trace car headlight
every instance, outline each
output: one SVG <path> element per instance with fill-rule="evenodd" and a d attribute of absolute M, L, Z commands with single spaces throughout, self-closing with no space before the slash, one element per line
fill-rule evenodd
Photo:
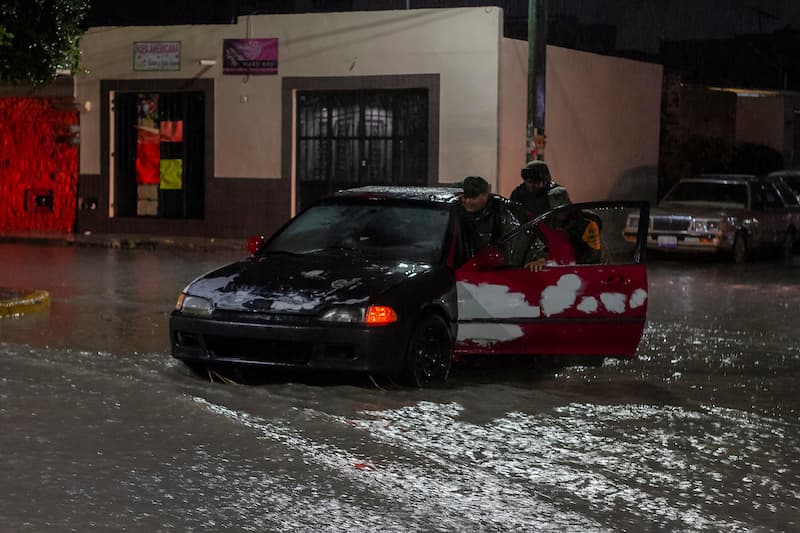
<path fill-rule="evenodd" d="M 690 227 L 690 231 L 699 232 L 701 233 L 718 232 L 721 226 L 721 222 L 720 219 L 694 219 Z"/>
<path fill-rule="evenodd" d="M 398 321 L 398 316 L 393 308 L 385 306 L 354 307 L 348 306 L 337 306 L 324 310 L 319 316 L 320 321 L 344 323 L 361 323 L 370 326 L 378 326 L 387 325 Z"/>
<path fill-rule="evenodd" d="M 337 306 L 324 310 L 319 316 L 320 320 L 329 322 L 356 323 L 364 322 L 365 313 L 365 309 L 361 307 Z"/>
<path fill-rule="evenodd" d="M 213 305 L 210 300 L 204 298 L 183 293 L 181 293 L 176 304 L 176 309 L 188 315 L 207 317 L 211 315 L 213 310 Z"/>

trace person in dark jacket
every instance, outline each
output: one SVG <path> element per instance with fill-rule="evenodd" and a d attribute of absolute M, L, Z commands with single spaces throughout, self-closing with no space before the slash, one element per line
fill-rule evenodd
<path fill-rule="evenodd" d="M 538 160 L 534 160 L 529 162 L 521 169 L 521 177 L 523 182 L 513 190 L 510 199 L 522 205 L 531 213 L 534 218 L 555 207 L 550 203 L 548 194 L 551 190 L 560 186 L 553 182 L 548 167 L 544 161 Z"/>
<path fill-rule="evenodd" d="M 522 248 L 521 240 L 512 238 L 510 242 L 502 242 L 504 237 L 518 228 L 528 220 L 528 216 L 523 207 L 498 195 L 490 193 L 488 181 L 478 176 L 469 176 L 462 181 L 463 192 L 461 200 L 462 211 L 461 216 L 465 233 L 465 244 L 467 256 L 471 257 L 490 244 L 501 248 L 506 252 L 507 260 L 511 265 L 520 261 L 526 250 Z"/>

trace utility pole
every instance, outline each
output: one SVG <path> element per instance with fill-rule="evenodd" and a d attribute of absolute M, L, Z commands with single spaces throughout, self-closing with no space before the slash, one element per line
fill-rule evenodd
<path fill-rule="evenodd" d="M 528 100 L 526 138 L 526 162 L 535 159 L 544 159 L 545 131 L 545 80 L 546 64 L 547 20 L 547 0 L 528 0 Z"/>

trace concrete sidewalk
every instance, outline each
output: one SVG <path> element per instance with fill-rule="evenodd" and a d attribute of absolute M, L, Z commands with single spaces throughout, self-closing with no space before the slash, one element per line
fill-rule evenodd
<path fill-rule="evenodd" d="M 226 239 L 203 237 L 138 235 L 134 234 L 97 234 L 91 233 L 85 234 L 63 233 L 0 233 L 0 242 L 52 245 L 88 246 L 134 249 L 133 248 L 155 249 L 162 248 L 179 248 L 211 251 L 216 250 L 237 250 L 247 253 L 247 239 Z"/>
<path fill-rule="evenodd" d="M 0 243 L 19 243 L 58 246 L 88 246 L 133 249 L 188 249 L 204 251 L 225 250 L 239 251 L 247 255 L 247 239 L 223 239 L 203 237 L 136 235 L 128 234 L 97 234 L 49 233 L 0 233 Z M 9 317 L 17 317 L 42 311 L 50 306 L 50 294 L 43 290 L 10 288 L 0 287 L 0 318 Z"/>

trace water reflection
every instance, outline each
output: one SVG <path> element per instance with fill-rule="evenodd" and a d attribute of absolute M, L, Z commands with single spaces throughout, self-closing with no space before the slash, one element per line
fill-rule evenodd
<path fill-rule="evenodd" d="M 786 316 L 799 299 L 795 264 L 759 263 L 742 268 L 715 264 L 657 263 L 651 266 L 647 327 L 636 360 L 608 360 L 600 367 L 546 368 L 520 361 L 459 370 L 449 389 L 416 391 L 358 378 L 348 381 L 271 380 L 249 386 L 216 384 L 198 378 L 168 355 L 166 320 L 177 292 L 196 275 L 238 257 L 197 252 L 162 255 L 153 251 L 0 246 L 0 280 L 51 291 L 54 306 L 46 313 L 0 322 L 0 445 L 4 455 L 4 496 L 0 514 L 8 530 L 354 531 L 423 531 L 795 530 L 800 522 L 800 402 L 795 391 L 800 373 L 800 340 L 795 322 Z"/>

